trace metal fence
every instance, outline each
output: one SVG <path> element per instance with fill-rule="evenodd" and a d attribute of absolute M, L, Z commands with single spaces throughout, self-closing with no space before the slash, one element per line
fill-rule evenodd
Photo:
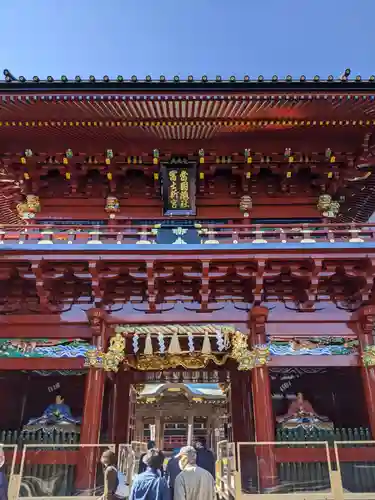
<path fill-rule="evenodd" d="M 284 499 L 305 500 L 352 500 L 356 499 L 369 500 L 375 499 L 375 441 L 360 441 L 308 441 L 282 442 L 245 442 L 234 445 L 230 443 L 221 442 L 218 449 L 217 478 L 217 488 L 220 497 L 224 499 L 249 500 Z"/>
<path fill-rule="evenodd" d="M 320 500 L 352 500 L 356 499 L 375 500 L 375 441 L 366 440 L 344 441 L 245 442 L 235 444 L 220 440 L 217 447 L 216 484 L 218 495 L 224 500 L 265 500 L 269 499 Z M 43 443 L 25 444 L 20 451 L 16 445 L 6 444 L 1 445 L 5 456 L 5 467 L 1 470 L 6 474 L 9 483 L 8 494 L 9 500 L 15 500 L 21 497 L 31 497 L 35 500 L 53 497 L 57 498 L 79 496 L 90 499 L 99 497 L 103 491 L 103 479 L 100 457 L 101 452 L 110 448 L 117 454 L 119 471 L 125 475 L 130 487 L 133 476 L 137 473 L 140 457 L 146 450 L 146 444 L 139 442 L 133 442 L 129 444 L 102 444 L 94 445 Z M 84 476 L 83 483 L 80 474 Z"/>

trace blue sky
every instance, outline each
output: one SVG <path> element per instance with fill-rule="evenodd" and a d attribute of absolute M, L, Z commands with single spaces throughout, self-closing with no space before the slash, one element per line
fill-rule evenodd
<path fill-rule="evenodd" d="M 205 74 L 213 78 L 217 75 L 242 77 L 245 73 L 253 77 L 263 74 L 266 78 L 278 73 L 280 78 L 290 74 L 297 77 L 304 73 L 308 78 L 318 74 L 323 78 L 331 74 L 338 76 L 348 67 L 352 69 L 352 75 L 359 74 L 366 78 L 375 72 L 375 38 L 374 34 L 375 0 L 132 0 L 2 0 L 0 4 L 1 33 L 0 56 L 0 67 L 10 69 L 16 76 L 23 75 L 29 78 L 37 75 L 43 78 L 49 75 L 59 78 L 63 73 L 72 78 L 77 75 L 87 77 L 91 74 L 100 77 L 106 74 L 115 78 L 119 73 L 128 78 L 134 74 L 141 78 L 149 74 L 156 78 L 163 74 L 170 78 L 175 74 L 185 78 L 189 73 L 199 77 Z"/>

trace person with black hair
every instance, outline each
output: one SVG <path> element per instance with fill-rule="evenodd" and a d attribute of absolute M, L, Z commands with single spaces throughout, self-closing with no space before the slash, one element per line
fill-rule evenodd
<path fill-rule="evenodd" d="M 51 404 L 46 408 L 41 417 L 36 418 L 32 418 L 28 421 L 27 425 L 49 425 L 68 424 L 77 425 L 81 423 L 81 419 L 73 417 L 71 411 L 70 407 L 66 404 L 63 396 L 59 391 L 55 397 L 55 402 Z"/>
<path fill-rule="evenodd" d="M 215 457 L 212 451 L 208 449 L 206 445 L 206 441 L 204 437 L 198 437 L 195 444 L 195 448 L 197 453 L 197 457 L 196 461 L 197 465 L 207 471 L 215 478 Z"/>
<path fill-rule="evenodd" d="M 139 463 L 138 474 L 140 474 L 146 471 L 147 467 L 146 463 L 145 462 L 145 458 L 147 454 L 147 452 L 143 453 L 140 457 Z M 156 445 L 155 441 L 151 440 L 147 443 L 147 447 L 148 451 L 152 449 L 156 449 Z M 164 462 L 164 455 L 161 451 L 160 453 L 162 457 L 162 465 Z M 163 474 L 164 476 L 163 464 L 160 471 L 162 476 Z"/>
<path fill-rule="evenodd" d="M 171 458 L 170 458 L 166 467 L 166 471 L 165 475 L 170 489 L 171 500 L 173 500 L 174 496 L 174 487 L 176 479 L 178 475 L 181 471 L 179 454 L 180 450 L 179 449 L 175 449 Z"/>
<path fill-rule="evenodd" d="M 144 457 L 144 462 L 146 466 L 146 471 L 136 476 L 132 484 L 129 500 L 170 500 L 170 494 L 167 482 L 161 473 L 164 458 L 160 451 L 156 449 L 150 449 Z"/>

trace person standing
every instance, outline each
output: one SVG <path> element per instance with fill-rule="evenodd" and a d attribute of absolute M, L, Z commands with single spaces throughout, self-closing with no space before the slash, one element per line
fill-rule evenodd
<path fill-rule="evenodd" d="M 197 465 L 197 452 L 193 446 L 186 446 L 181 449 L 178 456 L 180 459 L 180 466 L 182 470 L 175 480 L 174 493 L 174 500 L 216 500 L 215 484 L 212 474 Z"/>
<path fill-rule="evenodd" d="M 170 500 L 170 493 L 166 479 L 162 476 L 161 472 L 163 461 L 162 454 L 156 449 L 150 449 L 144 457 L 144 462 L 146 466 L 146 471 L 136 476 L 132 484 L 129 500 Z"/>
<path fill-rule="evenodd" d="M 196 441 L 195 446 L 197 453 L 197 465 L 202 468 L 209 472 L 215 480 L 215 472 L 216 466 L 215 457 L 212 451 L 207 448 L 205 438 L 199 437 Z"/>
<path fill-rule="evenodd" d="M 0 444 L 0 500 L 8 500 L 8 484 L 6 475 L 5 470 L 5 456 L 4 451 L 2 446 Z"/>
<path fill-rule="evenodd" d="M 146 471 L 147 467 L 147 466 L 145 462 L 145 458 L 148 452 L 144 453 L 140 456 L 138 471 L 138 475 Z M 147 447 L 148 451 L 156 449 L 156 445 L 155 441 L 151 440 L 147 443 Z M 160 471 L 162 476 L 164 474 L 163 464 L 164 460 L 164 455 L 163 453 L 159 451 L 159 453 L 162 459 L 162 465 Z"/>
<path fill-rule="evenodd" d="M 181 471 L 180 464 L 179 465 L 180 460 L 178 456 L 180 451 L 179 449 L 175 449 L 173 453 L 173 455 L 168 462 L 166 469 L 166 478 L 170 489 L 171 499 L 172 500 L 173 500 L 174 494 L 174 487 L 176 478 Z"/>
<path fill-rule="evenodd" d="M 105 500 L 116 500 L 116 491 L 119 485 L 118 476 L 116 465 L 116 456 L 111 450 L 107 450 L 103 452 L 100 460 L 103 466 L 104 470 L 104 493 L 102 499 Z"/>

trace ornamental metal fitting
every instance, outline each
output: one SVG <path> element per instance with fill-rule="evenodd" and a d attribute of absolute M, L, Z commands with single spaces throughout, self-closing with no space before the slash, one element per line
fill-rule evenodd
<path fill-rule="evenodd" d="M 116 335 L 110 339 L 110 343 L 107 353 L 103 352 L 97 349 L 91 349 L 86 352 L 85 361 L 85 365 L 89 367 L 102 369 L 108 372 L 118 372 L 120 364 L 124 361 L 125 357 L 125 339 L 121 333 L 116 333 Z"/>
<path fill-rule="evenodd" d="M 232 351 L 231 356 L 238 364 L 238 371 L 248 371 L 260 366 L 265 366 L 270 359 L 269 345 L 256 345 L 250 350 L 248 347 L 248 341 L 246 335 L 238 331 L 237 330 L 232 339 Z"/>

